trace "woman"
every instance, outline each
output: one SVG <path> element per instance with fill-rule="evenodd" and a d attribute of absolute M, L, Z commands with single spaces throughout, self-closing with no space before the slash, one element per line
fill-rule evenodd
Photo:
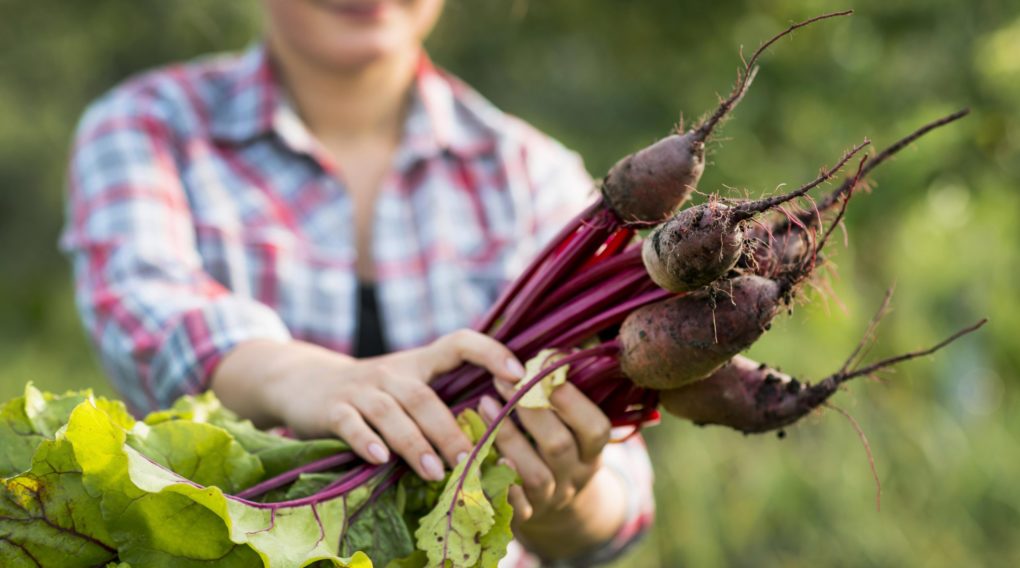
<path fill-rule="evenodd" d="M 121 85 L 91 107 L 81 122 L 72 159 L 68 220 L 62 244 L 74 260 L 78 306 L 114 383 L 138 413 L 164 406 L 182 394 L 211 388 L 226 406 L 264 426 L 283 425 L 304 436 L 339 435 L 365 460 L 381 464 L 395 451 L 424 479 L 438 479 L 471 448 L 448 409 L 426 385 L 431 378 L 466 361 L 487 368 L 504 388 L 523 376 L 522 364 L 501 343 L 467 329 L 526 260 L 588 199 L 591 182 L 575 155 L 493 107 L 456 80 L 434 69 L 421 47 L 442 9 L 442 0 L 265 0 L 266 40 L 240 56 L 217 57 L 151 72 Z M 589 565 L 619 553 L 647 523 L 649 476 L 641 474 L 646 458 L 640 446 L 608 447 L 609 422 L 597 407 L 569 384 L 553 395 L 555 410 L 519 410 L 523 431 L 507 423 L 496 445 L 524 482 L 511 492 L 517 538 L 536 556 Z M 500 404 L 487 398 L 479 410 L 490 419 Z"/>

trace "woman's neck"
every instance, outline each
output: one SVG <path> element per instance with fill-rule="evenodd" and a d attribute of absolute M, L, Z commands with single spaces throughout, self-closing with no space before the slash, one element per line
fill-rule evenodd
<path fill-rule="evenodd" d="M 270 49 L 278 68 L 282 81 L 306 125 L 317 138 L 328 144 L 334 143 L 343 145 L 359 140 L 383 137 L 391 139 L 399 138 L 409 91 L 414 80 L 415 71 L 421 55 L 419 51 L 406 50 L 392 54 L 355 69 L 341 70 L 325 67 L 303 58 L 280 43 L 270 41 Z"/>

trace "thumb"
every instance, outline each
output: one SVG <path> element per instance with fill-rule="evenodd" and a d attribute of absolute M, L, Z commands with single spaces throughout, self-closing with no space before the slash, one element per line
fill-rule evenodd
<path fill-rule="evenodd" d="M 467 361 L 485 369 L 497 378 L 513 384 L 523 378 L 525 371 L 523 365 L 509 349 L 495 339 L 478 332 L 464 329 L 443 336 L 421 350 L 419 362 L 420 369 L 427 371 L 430 378 L 442 373 L 452 370 Z"/>

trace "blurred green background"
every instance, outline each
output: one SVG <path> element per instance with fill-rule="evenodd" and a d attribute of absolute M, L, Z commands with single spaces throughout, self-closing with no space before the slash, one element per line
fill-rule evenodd
<path fill-rule="evenodd" d="M 659 512 L 655 530 L 620 566 L 1011 566 L 1020 564 L 1020 420 L 1017 393 L 1020 261 L 1020 4 L 1014 1 L 870 0 L 823 6 L 808 0 L 741 2 L 562 0 L 553 2 L 449 0 L 444 19 L 430 41 L 431 55 L 503 108 L 521 116 L 583 153 L 591 172 L 599 177 L 615 159 L 663 135 L 682 115 L 690 120 L 709 110 L 734 79 L 740 46 L 747 52 L 789 23 L 828 10 L 854 7 L 856 16 L 819 24 L 781 42 L 767 55 L 752 91 L 711 148 L 710 165 L 701 187 L 734 195 L 802 183 L 866 135 L 880 147 L 930 120 L 966 105 L 975 111 L 966 120 L 928 136 L 877 172 L 875 192 L 856 198 L 848 214 L 849 248 L 835 247 L 831 295 L 808 294 L 812 302 L 781 321 L 750 353 L 799 377 L 819 378 L 836 369 L 857 341 L 887 285 L 897 283 L 894 310 L 881 327 L 873 358 L 926 345 L 984 315 L 991 325 L 938 355 L 884 374 L 884 382 L 861 380 L 833 400 L 857 418 L 871 442 L 883 488 L 882 509 L 876 512 L 875 489 L 861 443 L 846 419 L 828 410 L 791 429 L 785 439 L 754 437 L 667 420 L 648 434 L 656 467 Z M 259 35 L 257 1 L 98 0 L 60 3 L 0 1 L 0 217 L 0 400 L 15 396 L 29 379 L 50 390 L 90 386 L 110 392 L 75 316 L 67 264 L 55 248 L 62 217 L 63 183 L 71 130 L 86 103 L 133 72 L 212 51 L 241 49 Z"/>

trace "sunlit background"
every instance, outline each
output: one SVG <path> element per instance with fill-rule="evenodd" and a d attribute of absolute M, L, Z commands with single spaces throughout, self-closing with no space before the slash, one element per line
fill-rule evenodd
<path fill-rule="evenodd" d="M 746 52 L 789 23 L 828 10 L 853 7 L 857 15 L 819 24 L 781 42 L 766 56 L 756 84 L 712 150 L 702 189 L 736 196 L 803 182 L 866 135 L 881 147 L 923 123 L 967 105 L 973 115 L 924 139 L 876 172 L 875 192 L 856 198 L 848 214 L 849 249 L 836 245 L 832 295 L 808 294 L 811 304 L 782 319 L 750 354 L 805 379 L 825 377 L 851 352 L 886 287 L 895 282 L 894 310 L 880 329 L 874 358 L 927 345 L 984 315 L 991 325 L 931 358 L 906 364 L 878 381 L 860 380 L 833 401 L 856 418 L 870 440 L 882 486 L 882 511 L 876 511 L 875 486 L 861 442 L 848 421 L 829 409 L 789 430 L 785 439 L 754 437 L 667 420 L 648 433 L 657 474 L 657 527 L 620 566 L 1004 566 L 1020 564 L 1020 411 L 1016 387 L 1020 341 L 1020 3 L 1009 0 L 867 0 L 837 4 L 797 0 L 753 2 L 566 0 L 449 0 L 445 18 L 429 43 L 432 56 L 507 111 L 520 115 L 582 153 L 592 174 L 600 177 L 615 159 L 661 136 L 683 117 L 690 121 L 709 109 L 734 80 L 741 45 Z M 0 244 L 0 400 L 17 395 L 29 380 L 50 391 L 86 387 L 110 393 L 74 312 L 68 265 L 56 250 L 70 134 L 86 103 L 133 72 L 210 52 L 241 49 L 259 36 L 256 1 L 92 0 L 88 2 L 0 2 Z"/>

